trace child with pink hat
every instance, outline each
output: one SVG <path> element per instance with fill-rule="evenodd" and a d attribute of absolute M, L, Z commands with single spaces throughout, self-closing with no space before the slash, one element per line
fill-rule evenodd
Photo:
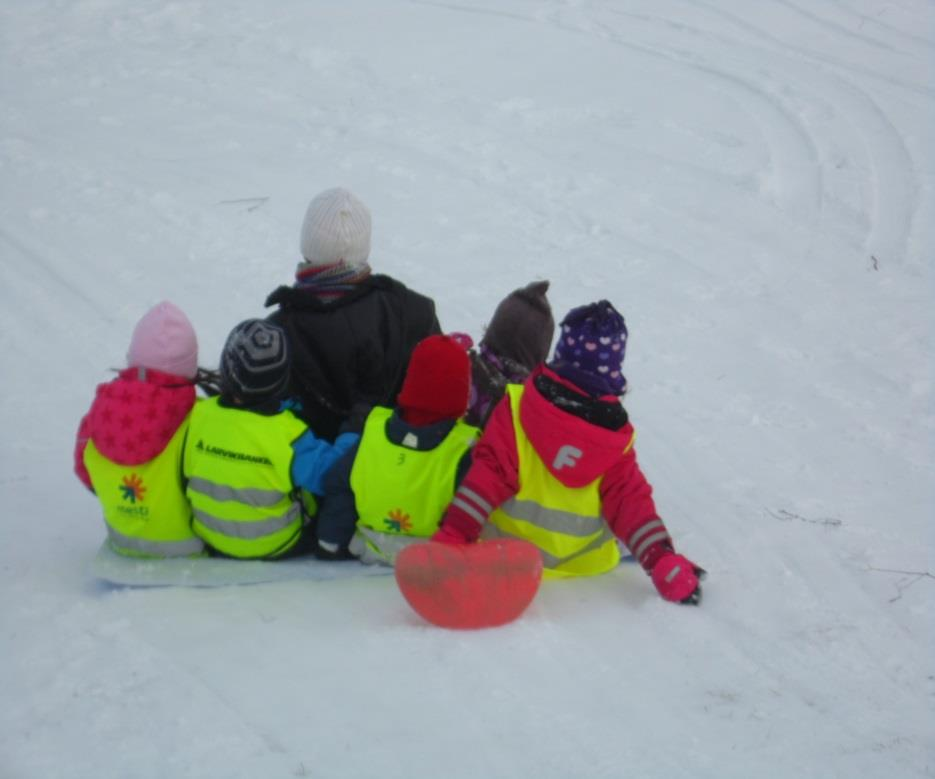
<path fill-rule="evenodd" d="M 74 466 L 77 476 L 101 501 L 110 546 L 120 554 L 143 557 L 181 557 L 203 554 L 203 542 L 192 532 L 192 513 L 181 482 L 181 456 L 190 413 L 196 401 L 198 338 L 184 312 L 166 300 L 151 308 L 135 326 L 127 355 L 127 365 L 114 380 L 98 385 L 92 406 L 80 423 L 74 454 Z"/>

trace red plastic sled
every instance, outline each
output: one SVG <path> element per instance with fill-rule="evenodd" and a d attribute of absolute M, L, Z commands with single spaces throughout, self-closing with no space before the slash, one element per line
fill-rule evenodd
<path fill-rule="evenodd" d="M 474 629 L 503 625 L 519 617 L 535 596 L 542 578 L 542 561 L 538 549 L 527 541 L 504 538 L 481 541 L 467 545 L 452 545 L 435 542 L 415 544 L 402 550 L 396 560 L 395 575 L 400 591 L 413 609 L 430 623 L 443 628 Z"/>

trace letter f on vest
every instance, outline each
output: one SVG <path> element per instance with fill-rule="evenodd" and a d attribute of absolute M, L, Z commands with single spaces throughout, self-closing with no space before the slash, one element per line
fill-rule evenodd
<path fill-rule="evenodd" d="M 566 467 L 574 467 L 577 463 L 578 459 L 582 456 L 583 452 L 576 447 L 569 445 L 564 445 L 558 451 L 553 461 L 552 466 L 552 471 L 559 471 Z"/>

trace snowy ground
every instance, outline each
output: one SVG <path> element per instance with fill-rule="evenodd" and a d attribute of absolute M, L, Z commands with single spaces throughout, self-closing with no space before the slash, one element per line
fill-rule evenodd
<path fill-rule="evenodd" d="M 4 401 L 0 410 L 0 572 L 0 777 L 400 777 L 591 779 L 618 777 L 935 777 L 935 536 L 935 344 L 935 145 L 935 7 L 927 0 L 517 0 L 278 2 L 251 0 L 0 0 L 0 340 Z M 317 190 L 340 184 L 355 190 L 374 211 L 373 265 L 436 298 L 443 326 L 478 335 L 500 296 L 533 278 L 551 278 L 556 312 L 606 295 L 625 312 L 630 329 L 628 409 L 638 429 L 641 460 L 679 547 L 711 572 L 701 609 L 665 604 L 634 566 L 595 580 L 548 582 L 522 621 L 501 629 L 463 634 L 429 628 L 410 612 L 388 577 L 219 589 L 106 590 L 85 573 L 104 532 L 97 505 L 71 474 L 72 435 L 97 383 L 122 362 L 133 323 L 148 306 L 169 297 L 190 313 L 211 366 L 231 325 L 261 312 L 266 292 L 291 278 L 305 203 Z"/>

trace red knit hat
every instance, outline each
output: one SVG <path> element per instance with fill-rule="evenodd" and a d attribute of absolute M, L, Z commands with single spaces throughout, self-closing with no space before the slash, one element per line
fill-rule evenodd
<path fill-rule="evenodd" d="M 432 335 L 420 342 L 413 351 L 401 391 L 397 399 L 404 421 L 416 425 L 427 425 L 446 419 L 458 419 L 466 413 L 470 389 L 470 360 L 464 347 L 454 338 L 444 335 Z"/>

